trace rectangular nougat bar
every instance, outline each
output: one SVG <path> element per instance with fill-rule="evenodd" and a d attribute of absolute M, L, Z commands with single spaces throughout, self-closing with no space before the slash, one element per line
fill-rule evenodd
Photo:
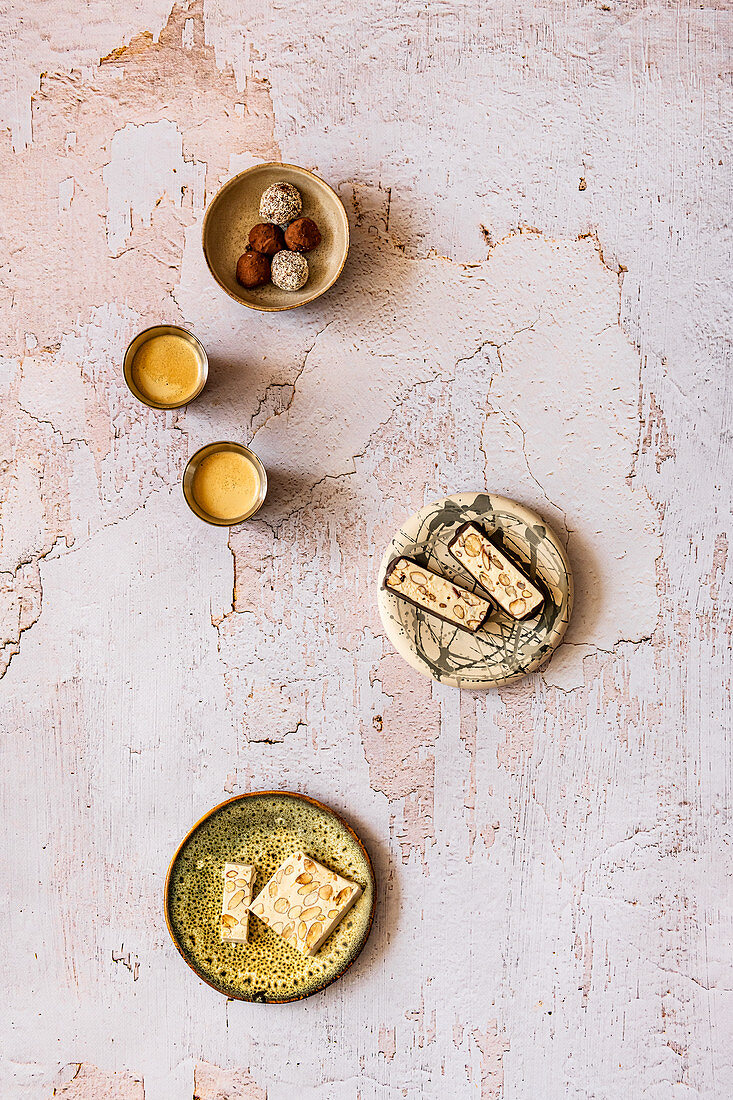
<path fill-rule="evenodd" d="M 253 866 L 238 863 L 226 862 L 223 869 L 223 880 L 222 914 L 220 921 L 220 934 L 222 940 L 243 943 L 248 942 L 248 928 L 249 908 L 252 898 L 255 873 Z"/>
<path fill-rule="evenodd" d="M 383 584 L 386 589 L 416 606 L 434 614 L 448 623 L 474 633 L 485 621 L 491 609 L 489 601 L 458 586 L 449 580 L 430 571 L 407 558 L 399 558 L 391 562 L 386 572 Z"/>
<path fill-rule="evenodd" d="M 313 957 L 363 892 L 360 885 L 350 882 L 301 852 L 284 861 L 261 891 L 250 907 L 252 913 L 304 955 Z"/>
<path fill-rule="evenodd" d="M 479 528 L 469 522 L 460 527 L 449 545 L 449 551 L 494 600 L 500 608 L 516 619 L 524 619 L 536 613 L 543 603 L 543 595 L 531 582 L 487 537 Z"/>

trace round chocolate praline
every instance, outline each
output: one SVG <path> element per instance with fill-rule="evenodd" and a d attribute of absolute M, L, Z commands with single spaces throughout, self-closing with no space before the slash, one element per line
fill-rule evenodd
<path fill-rule="evenodd" d="M 270 281 L 271 260 L 269 256 L 253 251 L 243 253 L 238 260 L 236 272 L 237 281 L 246 288 L 250 289 L 264 285 Z"/>
<path fill-rule="evenodd" d="M 307 217 L 300 217 L 291 223 L 285 232 L 284 239 L 288 249 L 297 252 L 307 252 L 312 250 L 320 244 L 322 238 L 320 230 L 315 222 Z"/>
<path fill-rule="evenodd" d="M 249 233 L 249 244 L 251 249 L 256 252 L 271 256 L 285 247 L 285 241 L 282 228 L 278 225 L 271 223 L 261 223 L 252 227 Z"/>

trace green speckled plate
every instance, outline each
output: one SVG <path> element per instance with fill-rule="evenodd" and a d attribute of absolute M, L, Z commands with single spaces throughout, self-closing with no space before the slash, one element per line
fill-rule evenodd
<path fill-rule="evenodd" d="M 227 997 L 266 1003 L 281 1003 L 311 996 L 339 978 L 358 956 L 370 933 L 376 898 L 374 874 L 369 855 L 354 831 L 335 813 L 311 798 L 290 792 L 255 792 L 231 799 L 214 808 L 192 828 L 174 855 L 166 878 L 164 907 L 167 925 L 176 948 L 198 976 Z M 249 944 L 222 943 L 219 932 L 223 864 L 228 861 L 252 864 L 256 868 L 255 895 L 285 857 L 301 850 L 364 888 L 362 896 L 313 958 L 303 957 L 252 915 L 249 919 L 250 940 Z"/>
<path fill-rule="evenodd" d="M 378 581 L 378 602 L 382 623 L 390 640 L 401 655 L 420 672 L 446 685 L 476 690 L 505 685 L 541 667 L 562 640 L 570 618 L 573 598 L 572 576 L 566 553 L 557 535 L 540 516 L 517 502 L 486 492 L 456 494 L 426 506 L 405 521 L 392 540 L 382 560 Z M 447 547 L 460 525 L 468 521 L 476 523 L 542 590 L 546 598 L 538 615 L 518 622 L 496 607 L 485 625 L 474 634 L 453 626 L 410 604 L 383 588 L 384 575 L 390 562 L 401 555 L 415 559 L 427 567 L 482 595 L 487 595 L 450 554 Z"/>

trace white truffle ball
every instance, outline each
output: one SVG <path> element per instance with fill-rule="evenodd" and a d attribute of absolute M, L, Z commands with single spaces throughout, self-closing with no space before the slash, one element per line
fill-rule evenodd
<path fill-rule="evenodd" d="M 304 286 L 308 279 L 309 272 L 307 260 L 302 254 L 283 250 L 273 256 L 271 268 L 271 278 L 273 283 L 281 289 L 288 291 L 295 291 Z"/>

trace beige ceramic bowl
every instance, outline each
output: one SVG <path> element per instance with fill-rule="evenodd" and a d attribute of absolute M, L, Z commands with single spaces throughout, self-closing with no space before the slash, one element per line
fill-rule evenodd
<path fill-rule="evenodd" d="M 265 468 L 256 454 L 244 445 L 229 441 L 217 441 L 203 447 L 190 458 L 184 471 L 182 486 L 185 499 L 192 511 L 202 520 L 212 525 L 229 527 L 234 526 L 254 516 L 260 509 L 265 499 L 267 491 L 267 476 Z M 194 477 L 201 462 L 210 455 L 222 451 L 233 451 L 245 456 L 256 469 L 260 480 L 260 490 L 251 508 L 236 518 L 224 519 L 211 515 L 200 506 L 193 491 Z"/>
<path fill-rule="evenodd" d="M 222 187 L 208 206 L 203 223 L 202 240 L 205 259 L 216 282 L 234 299 L 251 308 L 267 312 L 287 310 L 314 301 L 335 283 L 345 264 L 349 245 L 349 224 L 343 204 L 331 187 L 313 173 L 294 165 L 273 162 L 254 166 L 240 173 Z M 295 292 L 284 291 L 271 284 L 253 289 L 244 288 L 236 280 L 236 263 L 247 247 L 250 229 L 261 221 L 259 214 L 260 197 L 269 186 L 278 182 L 289 182 L 298 189 L 302 198 L 302 215 L 313 219 L 320 228 L 322 240 L 317 248 L 305 254 L 309 267 L 309 277 L 304 287 Z"/>

